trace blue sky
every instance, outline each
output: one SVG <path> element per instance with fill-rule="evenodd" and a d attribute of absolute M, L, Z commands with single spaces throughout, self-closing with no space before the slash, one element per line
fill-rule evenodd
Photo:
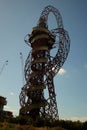
<path fill-rule="evenodd" d="M 60 118 L 64 119 L 81 120 L 87 120 L 87 13 L 86 15 L 87 9 L 87 0 L 34 0 L 0 0 L 0 69 L 1 71 L 2 67 L 6 60 L 8 60 L 8 65 L 5 66 L 1 74 L 0 75 L 0 95 L 6 97 L 8 102 L 7 106 L 5 106 L 5 110 L 10 110 L 14 112 L 14 115 L 17 115 L 19 111 L 20 106 L 19 103 L 19 95 L 23 86 L 22 77 L 23 77 L 22 73 L 22 69 L 20 56 L 20 52 L 22 52 L 24 61 L 24 63 L 26 59 L 31 48 L 28 47 L 24 42 L 24 38 L 26 34 L 31 33 L 33 27 L 36 26 L 41 13 L 44 7 L 48 5 L 52 5 L 53 6 L 59 10 L 62 16 L 65 29 L 69 32 L 71 43 L 70 52 L 66 61 L 62 69 L 62 74 L 60 73 L 55 76 L 54 81 L 57 98 L 58 109 Z M 54 26 L 55 21 L 54 17 L 54 22 L 49 21 L 50 26 Z M 50 20 L 50 15 L 49 18 Z"/>

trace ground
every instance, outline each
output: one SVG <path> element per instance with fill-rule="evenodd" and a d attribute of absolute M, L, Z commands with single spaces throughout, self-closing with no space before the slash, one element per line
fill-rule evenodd
<path fill-rule="evenodd" d="M 21 125 L 15 124 L 4 122 L 5 123 L 0 122 L 0 130 L 66 130 L 60 127 L 55 127 L 51 128 L 47 127 L 39 127 L 41 128 L 31 126 L 29 125 Z"/>

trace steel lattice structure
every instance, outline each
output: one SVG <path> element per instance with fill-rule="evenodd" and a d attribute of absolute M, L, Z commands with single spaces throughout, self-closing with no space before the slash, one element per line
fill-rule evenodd
<path fill-rule="evenodd" d="M 59 70 L 62 66 L 67 58 L 70 47 L 70 41 L 69 36 L 66 30 L 64 29 L 62 19 L 60 14 L 58 10 L 52 6 L 48 5 L 50 6 L 45 7 L 45 8 L 42 12 L 38 22 L 37 26 L 33 28 L 32 32 L 29 36 L 29 33 L 25 38 L 25 42 L 31 47 L 31 51 L 29 54 L 25 63 L 25 68 L 24 68 L 26 84 L 24 85 L 22 89 L 19 97 L 20 99 L 20 103 L 21 107 L 20 112 L 21 115 L 29 115 L 32 119 L 36 119 L 38 117 L 48 118 L 55 119 L 58 117 L 58 112 L 56 98 L 55 90 L 53 80 L 54 76 L 58 73 Z M 57 23 L 57 28 L 49 31 L 47 22 L 48 20 L 48 16 L 51 11 L 54 15 L 56 19 Z M 47 88 L 48 90 L 49 95 L 48 99 L 45 98 L 44 93 L 44 89 Z M 51 50 L 55 48 L 57 48 L 57 51 L 54 57 L 51 54 Z"/>

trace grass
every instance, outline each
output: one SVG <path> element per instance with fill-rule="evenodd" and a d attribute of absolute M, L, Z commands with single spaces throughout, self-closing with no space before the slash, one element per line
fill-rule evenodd
<path fill-rule="evenodd" d="M 5 122 L 4 123 L 0 122 L 0 130 L 23 130 L 19 128 L 21 127 L 18 125 Z"/>
<path fill-rule="evenodd" d="M 0 130 L 66 130 L 60 127 L 48 128 L 50 127 L 41 127 L 39 128 L 28 125 L 21 125 L 15 124 L 4 122 L 5 123 L 1 122 L 0 123 Z"/>

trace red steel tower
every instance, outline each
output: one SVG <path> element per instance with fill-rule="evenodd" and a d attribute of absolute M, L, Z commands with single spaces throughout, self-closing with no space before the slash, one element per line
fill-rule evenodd
<path fill-rule="evenodd" d="M 64 29 L 61 16 L 58 10 L 52 6 L 49 5 L 43 10 L 38 22 L 37 26 L 33 28 L 32 33 L 27 35 L 25 39 L 25 42 L 31 47 L 31 51 L 29 54 L 27 59 L 25 63 L 25 67 L 24 69 L 25 73 L 25 77 L 26 83 L 23 87 L 20 94 L 19 99 L 20 97 L 20 103 L 21 107 L 20 111 L 20 115 L 25 115 L 29 116 L 34 120 L 38 117 L 49 118 L 54 119 L 58 118 L 58 112 L 56 98 L 55 90 L 54 86 L 53 79 L 56 74 L 62 66 L 66 59 L 67 58 L 70 47 L 70 40 L 67 31 Z M 49 30 L 47 22 L 48 18 L 48 16 L 50 12 L 52 12 L 56 18 L 57 24 L 58 27 L 55 29 Z M 49 97 L 46 100 L 46 97 L 44 95 L 44 89 L 48 88 Z M 55 48 L 57 48 L 57 51 L 55 55 L 56 56 L 52 56 L 51 51 Z"/>

